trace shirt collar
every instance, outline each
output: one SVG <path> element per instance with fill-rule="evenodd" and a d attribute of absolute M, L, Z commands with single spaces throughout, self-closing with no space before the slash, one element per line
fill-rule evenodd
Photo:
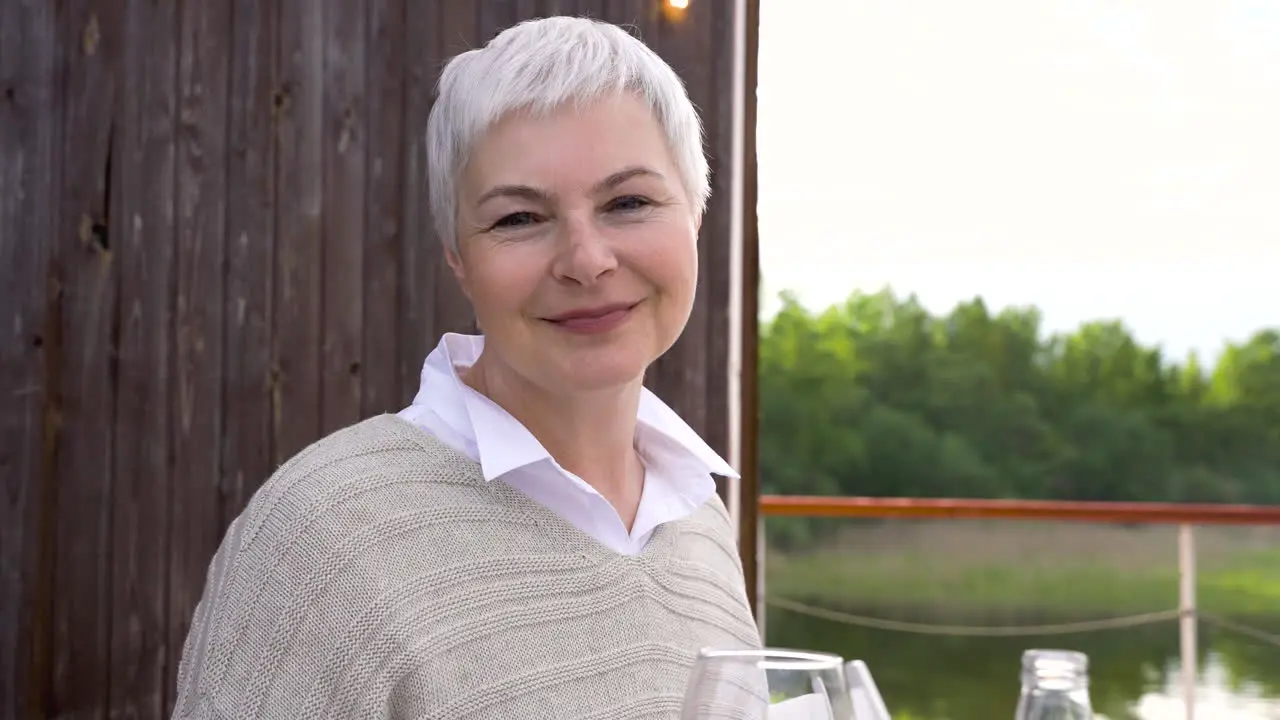
<path fill-rule="evenodd" d="M 538 462 L 554 460 L 537 439 L 517 420 L 497 404 L 461 381 L 455 367 L 468 367 L 476 361 L 484 347 L 484 336 L 446 333 L 424 364 L 421 387 L 414 400 L 414 404 L 433 405 L 448 404 L 448 416 L 469 419 L 471 428 L 456 428 L 462 436 L 475 437 L 476 451 L 486 480 L 492 480 L 519 468 Z M 739 475 L 685 422 L 653 393 L 646 388 L 641 393 L 637 415 L 637 447 L 646 464 L 660 468 L 664 476 L 671 478 L 681 475 L 712 474 L 735 478 Z"/>

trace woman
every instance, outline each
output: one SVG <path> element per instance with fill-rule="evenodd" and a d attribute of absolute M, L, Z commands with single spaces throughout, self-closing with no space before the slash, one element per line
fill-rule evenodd
<path fill-rule="evenodd" d="M 584 19 L 554 18 L 520 24 L 447 64 L 427 129 L 432 209 L 447 260 L 475 310 L 484 337 L 447 335 L 426 360 L 418 396 L 404 412 L 370 419 L 317 442 L 281 467 L 231 526 L 215 558 L 183 652 L 176 718 L 607 718 L 676 716 L 696 651 L 703 646 L 758 647 L 731 527 L 711 476 L 734 472 L 641 383 L 646 367 L 675 343 L 692 309 L 697 273 L 696 236 L 709 189 L 699 120 L 676 74 L 647 47 L 617 27 Z"/>

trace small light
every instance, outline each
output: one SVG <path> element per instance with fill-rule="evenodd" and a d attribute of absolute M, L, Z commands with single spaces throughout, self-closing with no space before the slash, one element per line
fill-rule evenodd
<path fill-rule="evenodd" d="M 678 23 L 684 21 L 687 15 L 690 0 L 663 0 L 660 5 L 660 13 L 668 23 Z"/>

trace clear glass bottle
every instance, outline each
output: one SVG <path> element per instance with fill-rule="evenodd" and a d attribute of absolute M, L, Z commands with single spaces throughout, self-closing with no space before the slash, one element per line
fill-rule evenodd
<path fill-rule="evenodd" d="M 1021 690 L 1015 720 L 1093 720 L 1093 715 L 1089 694 L 1088 671 L 1088 659 L 1085 654 L 1073 651 L 1049 649 L 1032 649 L 1024 652 L 1022 659 Z"/>

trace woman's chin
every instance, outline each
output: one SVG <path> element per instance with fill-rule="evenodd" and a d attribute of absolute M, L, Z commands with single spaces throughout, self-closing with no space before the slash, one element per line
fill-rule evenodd
<path fill-rule="evenodd" d="M 649 357 L 635 352 L 624 352 L 622 348 L 608 350 L 602 348 L 593 350 L 579 350 L 568 354 L 560 365 L 559 380 L 563 390 L 567 392 L 595 392 L 621 387 L 640 382 L 649 363 Z"/>
<path fill-rule="evenodd" d="M 563 390 L 570 393 L 594 393 L 623 387 L 643 381 L 643 368 L 632 369 L 616 368 L 596 368 L 591 370 L 580 370 L 570 373 L 563 378 Z"/>

